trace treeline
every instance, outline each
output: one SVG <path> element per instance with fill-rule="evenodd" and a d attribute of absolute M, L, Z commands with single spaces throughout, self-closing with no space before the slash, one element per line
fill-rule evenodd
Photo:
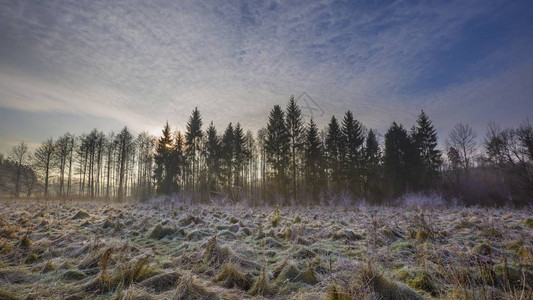
<path fill-rule="evenodd" d="M 372 203 L 380 203 L 393 200 L 407 193 L 438 193 L 448 199 L 458 199 L 471 204 L 529 204 L 533 194 L 533 130 L 528 121 L 515 129 L 500 129 L 496 124 L 490 124 L 484 142 L 478 144 L 477 135 L 469 125 L 457 124 L 446 140 L 444 150 L 439 149 L 437 133 L 427 114 L 423 110 L 410 130 L 395 121 L 383 136 L 373 129 L 368 129 L 348 110 L 339 121 L 334 115 L 324 129 L 319 129 L 312 119 L 304 124 L 301 111 L 292 96 L 285 109 L 276 104 L 270 112 L 267 125 L 255 134 L 244 130 L 240 123 L 230 123 L 219 133 L 212 122 L 205 126 L 199 109 L 194 109 L 183 132 L 171 128 L 167 122 L 158 138 L 144 132 L 135 136 L 125 127 L 119 132 L 106 134 L 95 129 L 88 134 L 77 136 L 67 133 L 59 138 L 46 140 L 31 154 L 24 142 L 12 148 L 6 160 L 0 155 L 0 192 L 4 197 L 41 196 L 47 198 L 133 199 L 144 200 L 157 196 L 176 196 L 197 203 L 224 201 L 246 201 L 251 205 L 272 204 L 315 205 L 321 203 L 345 203 L 362 199 Z"/>

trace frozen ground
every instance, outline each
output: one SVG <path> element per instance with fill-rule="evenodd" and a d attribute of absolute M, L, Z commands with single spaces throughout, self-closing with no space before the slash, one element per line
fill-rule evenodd
<path fill-rule="evenodd" d="M 340 208 L 326 207 L 310 209 L 284 208 L 259 208 L 203 206 L 186 207 L 131 204 L 36 202 L 2 200 L 0 204 L 0 299 L 74 299 L 97 298 L 132 299 L 237 299 L 248 298 L 295 299 L 531 299 L 533 283 L 533 214 L 531 209 L 437 208 L 423 210 L 385 207 Z"/>

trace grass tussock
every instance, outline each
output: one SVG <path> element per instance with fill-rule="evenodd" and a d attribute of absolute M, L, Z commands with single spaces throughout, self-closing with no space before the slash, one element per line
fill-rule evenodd
<path fill-rule="evenodd" d="M 255 282 L 249 291 L 249 294 L 253 296 L 266 296 L 274 294 L 275 290 L 276 289 L 272 287 L 268 281 L 267 276 L 264 270 L 263 269 Z"/>
<path fill-rule="evenodd" d="M 159 223 L 154 226 L 154 227 L 150 232 L 148 236 L 148 237 L 152 239 L 159 240 L 167 236 L 167 235 L 171 235 L 176 232 L 176 229 L 172 227 L 168 226 L 164 226 L 160 223 Z"/>
<path fill-rule="evenodd" d="M 218 295 L 207 288 L 198 282 L 194 277 L 190 276 L 179 278 L 176 289 L 172 298 L 172 300 L 212 300 L 219 299 Z"/>
<path fill-rule="evenodd" d="M 276 205 L 275 211 L 272 213 L 269 219 L 270 219 L 270 224 L 271 222 L 272 227 L 276 227 L 280 224 L 282 217 L 281 219 L 281 215 L 279 205 Z"/>
<path fill-rule="evenodd" d="M 424 298 L 411 288 L 401 283 L 396 282 L 384 277 L 382 273 L 373 268 L 371 264 L 367 264 L 356 271 L 355 276 L 351 281 L 344 285 L 336 284 L 332 284 L 329 288 L 327 295 L 327 300 L 363 299 L 403 300 L 423 300 Z"/>
<path fill-rule="evenodd" d="M 170 290 L 175 288 L 178 281 L 182 276 L 182 274 L 176 271 L 174 272 L 165 273 L 156 275 L 141 281 L 140 285 L 148 290 L 156 293 L 163 292 Z"/>
<path fill-rule="evenodd" d="M 90 216 L 90 214 L 86 211 L 81 209 L 70 219 L 75 220 L 89 218 Z"/>
<path fill-rule="evenodd" d="M 240 267 L 235 264 L 229 263 L 225 263 L 220 272 L 215 276 L 215 281 L 220 283 L 223 287 L 230 288 L 237 288 L 246 291 L 252 287 L 253 281 L 253 277 L 251 274 L 247 273 L 240 269 Z"/>

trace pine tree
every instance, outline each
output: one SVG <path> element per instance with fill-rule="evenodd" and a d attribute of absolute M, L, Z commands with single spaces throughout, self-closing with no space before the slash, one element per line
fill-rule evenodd
<path fill-rule="evenodd" d="M 298 158 L 301 154 L 303 143 L 302 139 L 304 131 L 302 118 L 300 109 L 296 103 L 294 96 L 291 96 L 289 102 L 287 106 L 286 121 L 286 125 L 290 142 L 291 169 L 291 173 L 292 193 L 293 201 L 296 201 L 297 195 L 297 174 Z"/>
<path fill-rule="evenodd" d="M 441 151 L 437 149 L 438 143 L 437 133 L 428 117 L 426 113 L 422 110 L 417 120 L 417 126 L 414 138 L 415 144 L 419 154 L 420 155 L 422 171 L 420 175 L 423 187 L 431 187 L 439 177 L 439 170 L 442 163 Z"/>
<path fill-rule="evenodd" d="M 342 122 L 342 131 L 345 143 L 345 157 L 343 161 L 343 169 L 344 181 L 347 183 L 350 190 L 353 195 L 357 195 L 361 193 L 362 187 L 361 177 L 362 169 L 361 171 L 363 161 L 362 152 L 362 148 L 364 141 L 362 126 L 358 121 L 354 119 L 353 114 L 349 111 L 347 111 Z"/>
<path fill-rule="evenodd" d="M 341 189 L 342 185 L 342 165 L 344 154 L 345 141 L 339 124 L 335 116 L 332 116 L 330 123 L 328 125 L 325 142 L 326 152 L 329 170 L 331 176 L 332 190 L 337 192 Z"/>
<path fill-rule="evenodd" d="M 305 166 L 306 186 L 305 191 L 310 193 L 314 204 L 318 203 L 320 193 L 322 186 L 322 182 L 321 178 L 323 178 L 323 150 L 322 145 L 316 124 L 314 122 L 312 118 L 305 133 L 305 160 L 304 158 Z M 310 197 L 307 194 L 306 200 Z"/>
<path fill-rule="evenodd" d="M 287 197 L 286 190 L 287 174 L 286 170 L 290 160 L 289 153 L 290 155 L 289 143 L 290 141 L 288 132 L 285 123 L 284 113 L 279 105 L 275 105 L 271 111 L 270 114 L 267 126 L 267 135 L 266 144 L 267 162 L 270 164 L 273 171 L 272 177 L 276 185 L 278 191 L 285 197 Z"/>

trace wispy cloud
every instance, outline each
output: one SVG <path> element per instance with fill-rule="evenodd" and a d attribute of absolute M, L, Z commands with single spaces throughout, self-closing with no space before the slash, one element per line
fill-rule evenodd
<path fill-rule="evenodd" d="M 531 11 L 528 1 L 447 1 L 443 2 L 381 1 L 318 1 L 314 2 L 242 1 L 87 1 L 61 2 L 16 1 L 1 4 L 0 36 L 4 42 L 0 48 L 0 107 L 25 111 L 57 112 L 113 118 L 135 129 L 152 128 L 167 120 L 183 128 L 191 109 L 198 105 L 207 120 L 213 119 L 220 127 L 230 121 L 241 121 L 247 128 L 256 129 L 264 124 L 268 112 L 273 104 L 285 104 L 289 95 L 307 91 L 325 110 L 327 115 L 340 114 L 349 108 L 368 126 L 384 129 L 393 119 L 409 123 L 422 107 L 436 114 L 449 113 L 449 117 L 436 116 L 444 132 L 454 121 L 462 121 L 456 109 L 476 120 L 488 119 L 487 113 L 497 119 L 516 118 L 500 108 L 480 110 L 478 106 L 488 96 L 492 102 L 507 99 L 516 112 L 524 112 L 533 105 L 524 99 L 532 91 L 527 88 L 533 72 L 529 54 L 533 51 Z M 476 43 L 471 37 L 484 29 L 498 29 Z M 512 86 L 518 98 L 505 97 Z M 488 43 L 497 39 L 500 44 Z"/>

